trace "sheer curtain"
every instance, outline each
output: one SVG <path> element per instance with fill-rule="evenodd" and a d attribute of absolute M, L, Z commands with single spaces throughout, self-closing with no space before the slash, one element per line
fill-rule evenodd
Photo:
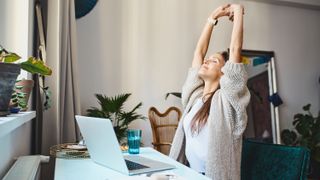
<path fill-rule="evenodd" d="M 50 87 L 52 94 L 52 103 L 51 108 L 43 112 L 41 121 L 41 113 L 38 113 L 40 119 L 37 120 L 36 139 L 35 147 L 41 146 L 41 154 L 48 155 L 51 146 L 58 144 L 78 141 L 79 133 L 74 117 L 76 114 L 80 114 L 80 107 L 77 69 L 78 69 L 77 61 L 76 30 L 75 13 L 74 0 L 43 0 L 47 2 L 47 13 L 47 18 L 44 18 L 46 32 L 46 40 L 47 64 L 52 68 L 53 72 L 52 76 L 47 77 L 45 81 L 46 85 Z M 48 179 L 53 179 L 55 162 L 52 158 L 48 166 L 42 166 L 41 177 Z M 37 109 L 41 111 L 41 108 Z"/>
<path fill-rule="evenodd" d="M 43 121 L 43 138 L 42 153 L 46 155 L 49 151 L 49 147 L 56 144 L 76 141 L 78 137 L 78 132 L 74 117 L 74 115 L 80 113 L 80 107 L 77 70 L 78 68 L 77 61 L 76 30 L 75 17 L 74 0 L 59 0 L 55 1 L 48 1 L 47 45 L 47 62 L 53 69 L 53 75 L 47 78 L 46 81 L 47 85 L 51 88 L 52 94 L 52 107 L 48 110 L 44 112 Z"/>

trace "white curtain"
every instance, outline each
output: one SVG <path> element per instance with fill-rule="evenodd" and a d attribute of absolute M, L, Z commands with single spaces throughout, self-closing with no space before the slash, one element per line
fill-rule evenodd
<path fill-rule="evenodd" d="M 76 30 L 74 0 L 48 0 L 47 43 L 47 62 L 53 69 L 53 75 L 46 79 L 46 83 L 50 88 L 52 92 L 52 107 L 48 110 L 44 112 L 43 125 L 43 139 L 42 154 L 49 154 L 49 148 L 54 145 L 57 144 L 76 141 L 79 134 L 76 125 L 74 117 L 76 114 L 80 114 L 80 107 L 77 69 L 78 69 L 77 61 Z"/>

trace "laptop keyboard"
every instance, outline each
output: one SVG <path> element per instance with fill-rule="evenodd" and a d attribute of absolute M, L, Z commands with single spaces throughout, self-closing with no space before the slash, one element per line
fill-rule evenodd
<path fill-rule="evenodd" d="M 145 166 L 131 161 L 127 160 L 125 160 L 127 166 L 129 170 L 136 170 L 140 169 L 149 168 L 148 166 Z"/>

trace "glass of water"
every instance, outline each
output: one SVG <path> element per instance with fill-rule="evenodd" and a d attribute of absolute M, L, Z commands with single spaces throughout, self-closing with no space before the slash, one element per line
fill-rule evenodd
<path fill-rule="evenodd" d="M 138 129 L 129 129 L 127 132 L 127 136 L 128 150 L 129 154 L 139 154 L 140 144 L 141 139 L 141 135 L 142 131 Z"/>

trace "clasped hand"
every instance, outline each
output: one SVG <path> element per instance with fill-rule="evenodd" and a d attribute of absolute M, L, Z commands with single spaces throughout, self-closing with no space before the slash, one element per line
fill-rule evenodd
<path fill-rule="evenodd" d="M 244 9 L 242 5 L 238 4 L 226 4 L 221 6 L 220 6 L 217 8 L 212 12 L 210 17 L 214 19 L 219 19 L 220 17 L 227 16 L 231 22 L 232 20 L 233 22 L 234 15 L 238 13 L 240 14 L 244 14 Z"/>

